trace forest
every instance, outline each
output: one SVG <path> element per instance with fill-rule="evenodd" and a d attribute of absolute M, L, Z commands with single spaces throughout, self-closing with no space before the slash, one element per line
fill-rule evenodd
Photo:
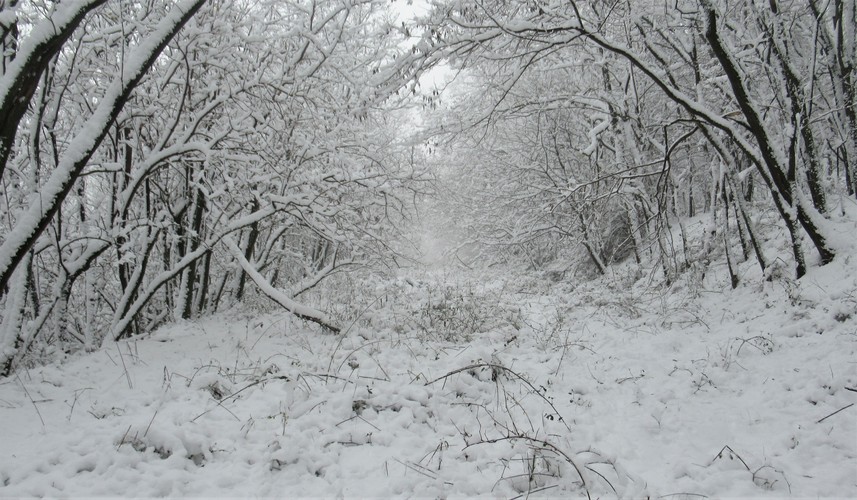
<path fill-rule="evenodd" d="M 0 496 L 530 497 L 682 498 L 857 496 L 857 1 L 843 0 L 0 0 L 0 444 Z"/>

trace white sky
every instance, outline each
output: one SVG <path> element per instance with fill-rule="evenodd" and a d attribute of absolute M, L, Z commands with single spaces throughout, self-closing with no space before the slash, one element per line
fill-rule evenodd
<path fill-rule="evenodd" d="M 390 5 L 390 10 L 396 14 L 399 21 L 406 21 L 427 13 L 429 9 L 429 3 L 425 0 L 393 0 Z"/>
<path fill-rule="evenodd" d="M 392 0 L 389 6 L 390 11 L 395 15 L 398 22 L 408 22 L 419 16 L 423 15 L 429 12 L 431 3 L 427 0 Z M 420 79 L 422 89 L 443 88 L 446 82 L 452 77 L 452 73 L 446 65 L 443 64 L 435 67 L 423 75 Z"/>

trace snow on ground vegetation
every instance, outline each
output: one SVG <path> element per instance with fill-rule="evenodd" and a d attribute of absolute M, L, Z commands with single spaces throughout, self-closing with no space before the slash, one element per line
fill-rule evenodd
<path fill-rule="evenodd" d="M 533 276 L 490 276 L 473 272 L 414 272 L 371 287 L 358 281 L 342 294 L 367 301 L 344 335 L 332 336 L 281 313 L 257 315 L 245 311 L 166 327 L 142 338 L 122 342 L 48 366 L 30 368 L 0 382 L 0 496 L 471 497 L 575 496 L 685 499 L 711 497 L 854 497 L 857 491 L 857 257 L 853 250 L 800 280 L 754 276 L 748 261 L 741 286 L 731 291 L 724 270 L 713 265 L 704 277 L 690 272 L 668 289 L 622 271 L 596 281 L 551 283 Z"/>

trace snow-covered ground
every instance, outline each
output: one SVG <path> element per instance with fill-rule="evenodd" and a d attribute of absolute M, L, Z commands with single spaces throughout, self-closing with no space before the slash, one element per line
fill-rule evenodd
<path fill-rule="evenodd" d="M 460 276 L 428 275 L 396 282 L 399 303 L 411 301 L 411 317 L 373 319 L 371 311 L 341 336 L 329 335 L 282 314 L 231 314 L 163 328 L 147 337 L 76 355 L 63 363 L 26 370 L 0 382 L 0 496 L 462 497 L 574 496 L 651 498 L 792 497 L 857 497 L 857 257 L 846 256 L 823 268 L 814 267 L 803 280 L 749 278 L 733 292 L 724 282 L 690 285 L 684 279 L 668 290 L 614 277 L 572 286 Z M 489 318 L 467 318 L 468 311 L 488 311 Z M 493 306 L 481 308 L 473 302 L 490 300 Z M 445 332 L 469 325 L 473 331 Z"/>

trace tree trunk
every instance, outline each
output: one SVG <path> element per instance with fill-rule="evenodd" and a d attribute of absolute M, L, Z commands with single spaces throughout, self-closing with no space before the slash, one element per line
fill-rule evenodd
<path fill-rule="evenodd" d="M 210 285 L 211 261 L 212 252 L 207 252 L 203 258 L 201 276 L 200 275 L 201 282 L 196 291 L 195 308 L 198 314 L 201 314 L 205 312 L 208 305 L 208 298 Z"/>
<path fill-rule="evenodd" d="M 243 251 L 244 258 L 248 261 L 250 261 L 253 255 L 256 242 L 259 235 L 258 222 L 254 222 L 249 229 L 246 245 Z M 242 266 L 239 271 L 238 281 L 234 296 L 236 302 L 240 302 L 243 298 L 247 272 Z M 259 207 L 258 201 L 254 199 L 251 203 L 251 211 L 256 211 Z"/>
<path fill-rule="evenodd" d="M 193 252 L 199 247 L 202 231 L 202 222 L 205 203 L 203 191 L 198 188 L 195 192 L 194 208 L 191 217 L 191 225 L 190 230 L 187 236 L 189 240 L 189 251 Z M 195 262 L 188 267 L 183 280 L 184 291 L 183 306 L 181 313 L 181 319 L 191 319 L 193 311 L 193 301 L 196 279 L 197 281 L 197 267 Z"/>
<path fill-rule="evenodd" d="M 6 239 L 0 247 L 0 290 L 4 290 L 11 276 L 52 220 L 106 135 L 135 88 L 169 42 L 206 1 L 204 0 L 187 0 L 183 3 L 174 5 L 153 32 L 160 34 L 158 38 L 144 39 L 128 55 L 125 71 L 114 79 L 92 116 L 74 139 L 75 147 L 68 152 L 43 186 L 41 193 L 42 203 L 32 204 L 6 235 Z M 88 11 L 105 0 L 90 0 L 85 2 L 68 2 L 79 14 L 67 31 L 54 31 L 58 27 L 53 27 L 48 31 L 60 33 L 49 39 L 33 61 L 45 62 L 25 67 L 21 79 L 7 73 L 2 79 L 13 78 L 12 91 L 0 97 L 0 178 L 8 156 L 20 118 L 27 108 L 30 99 L 21 97 L 32 95 L 32 91 L 23 88 L 36 85 L 43 67 L 62 46 L 66 39 Z"/>
<path fill-rule="evenodd" d="M 774 152 L 775 146 L 745 87 L 741 75 L 731 57 L 722 44 L 717 29 L 717 17 L 713 8 L 706 5 L 707 23 L 705 37 L 726 75 L 742 113 L 759 148 L 764 164 L 757 164 L 757 168 L 770 183 L 769 187 L 775 204 L 789 231 L 795 260 L 797 277 L 803 276 L 807 270 L 798 232 L 798 226 L 802 227 L 813 243 L 821 258 L 822 265 L 833 261 L 835 253 L 823 234 L 820 227 L 812 220 L 812 216 L 801 201 L 801 194 L 795 190 L 796 185 L 790 181 L 784 168 L 780 165 Z"/>
<path fill-rule="evenodd" d="M 4 67 L 1 85 L 7 89 L 5 94 L 0 97 L 0 179 L 3 178 L 6 166 L 12 152 L 19 125 L 38 86 L 41 76 L 54 57 L 88 14 L 93 10 L 106 2 L 106 0 L 78 0 L 64 3 L 46 19 L 42 20 L 32 31 L 34 34 L 19 43 L 17 39 L 17 24 L 4 34 L 4 49 L 11 35 L 17 40 L 9 48 L 17 49 L 14 54 L 14 60 Z M 0 284 L 5 285 L 9 277 L 5 277 Z M 24 258 L 20 256 L 15 263 L 16 265 Z M 1 57 L 6 58 L 5 52 Z"/>
<path fill-rule="evenodd" d="M 32 252 L 27 252 L 19 272 L 15 274 L 15 279 L 11 284 L 11 290 L 7 296 L 2 324 L 0 324 L 0 359 L 0 377 L 8 377 L 12 371 L 14 357 L 24 342 L 22 328 L 25 317 L 28 275 L 30 271 L 30 265 L 32 258 Z"/>

